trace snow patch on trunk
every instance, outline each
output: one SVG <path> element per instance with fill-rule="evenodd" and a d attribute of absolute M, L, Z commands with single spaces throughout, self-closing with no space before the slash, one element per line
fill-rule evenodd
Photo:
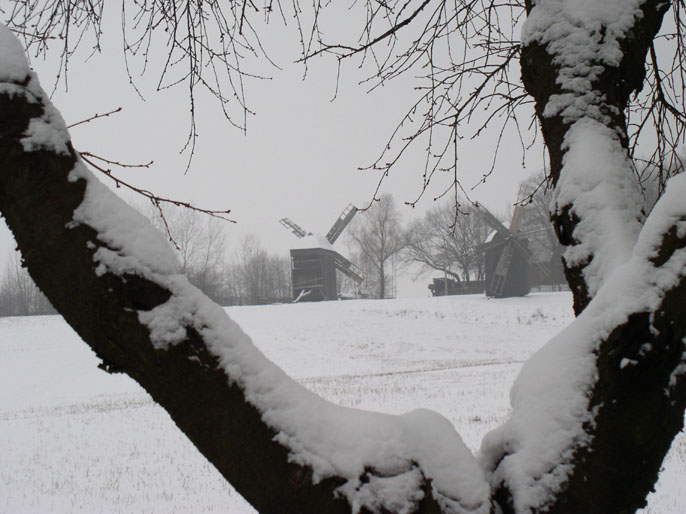
<path fill-rule="evenodd" d="M 25 55 L 24 50 L 20 42 L 8 27 L 0 23 L 0 81 L 5 82 L 14 82 L 19 83 L 25 81 L 31 73 L 31 70 Z"/>
<path fill-rule="evenodd" d="M 583 118 L 572 125 L 565 135 L 563 165 L 553 200 L 553 211 L 560 214 L 563 208 L 571 208 L 571 213 L 580 219 L 574 231 L 573 237 L 578 244 L 565 248 L 564 257 L 568 267 L 584 266 L 583 274 L 591 296 L 595 295 L 602 284 L 618 265 L 628 260 L 642 226 L 641 210 L 643 199 L 630 163 L 615 131 L 590 118 Z"/>
<path fill-rule="evenodd" d="M 419 469 L 415 468 L 407 472 L 391 477 L 382 477 L 370 476 L 364 484 L 358 479 L 351 480 L 339 488 L 339 493 L 345 496 L 352 507 L 352 513 L 357 514 L 364 508 L 375 512 L 391 512 L 399 514 L 409 514 L 415 511 L 420 501 L 425 497 L 421 488 L 424 478 Z"/>
<path fill-rule="evenodd" d="M 70 181 L 83 180 L 87 182 L 86 191 L 83 202 L 75 211 L 73 221 L 74 225 L 83 224 L 92 227 L 98 234 L 97 239 L 106 246 L 99 247 L 94 256 L 98 266 L 96 272 L 100 275 L 109 272 L 119 275 L 131 272 L 152 280 L 160 274 L 169 275 L 180 273 L 181 267 L 175 254 L 163 236 L 150 224 L 149 220 L 113 193 L 90 172 L 83 162 L 79 159 L 68 177 Z"/>
<path fill-rule="evenodd" d="M 32 119 L 21 141 L 25 152 L 30 152 L 44 149 L 53 151 L 58 154 L 69 155 L 69 134 L 62 117 L 50 102 L 48 97 L 41 87 L 37 76 L 32 72 L 20 41 L 14 35 L 4 24 L 0 24 L 0 92 L 12 95 L 21 94 L 31 103 L 41 103 L 44 107 L 44 114 L 39 118 Z"/>
<path fill-rule="evenodd" d="M 554 56 L 554 63 L 560 67 L 557 83 L 562 86 L 564 93 L 551 96 L 544 112 L 545 116 L 561 115 L 568 122 L 585 117 L 601 120 L 605 118 L 599 107 L 605 99 L 591 86 L 607 66 L 617 66 L 623 57 L 619 42 L 642 14 L 640 7 L 643 0 L 537 0 L 522 29 L 522 44 L 526 46 L 536 43 L 547 45 L 548 52 Z"/>

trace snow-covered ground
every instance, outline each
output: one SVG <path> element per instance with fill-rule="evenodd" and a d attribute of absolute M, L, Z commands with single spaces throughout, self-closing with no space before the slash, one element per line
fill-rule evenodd
<path fill-rule="evenodd" d="M 181 434 L 166 414 L 130 379 L 98 370 L 95 356 L 59 317 L 0 318 L 0 513 L 158 513 L 253 512 Z M 250 335 L 263 352 L 310 389 L 336 403 L 398 414 L 420 406 L 436 410 L 452 421 L 468 446 L 476 451 L 484 434 L 508 416 L 508 390 L 523 361 L 573 318 L 569 293 L 540 293 L 523 298 L 495 300 L 474 296 L 376 301 L 371 300 L 232 308 L 226 310 Z M 665 514 L 686 512 L 686 493 L 681 486 L 686 472 L 686 438 L 681 435 L 674 444 L 646 512 Z"/>

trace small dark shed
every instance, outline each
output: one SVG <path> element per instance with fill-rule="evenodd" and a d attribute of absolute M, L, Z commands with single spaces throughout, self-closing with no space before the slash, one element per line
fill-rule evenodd
<path fill-rule="evenodd" d="M 442 277 L 440 278 L 434 278 L 432 283 L 428 287 L 433 296 L 457 295 L 478 294 L 484 293 L 486 284 L 484 281 L 459 281 L 449 278 Z"/>

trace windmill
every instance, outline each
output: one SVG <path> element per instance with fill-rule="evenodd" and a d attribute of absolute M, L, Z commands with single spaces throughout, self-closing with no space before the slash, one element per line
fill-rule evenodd
<path fill-rule="evenodd" d="M 356 214 L 358 209 L 350 203 L 342 212 L 325 237 L 311 233 L 287 218 L 279 220 L 280 224 L 293 233 L 299 240 L 298 244 L 290 249 L 292 280 L 293 301 L 311 301 L 332 300 L 339 299 L 338 290 L 337 271 L 359 284 L 363 281 L 356 266 L 333 248 L 333 244 L 338 238 Z"/>
<path fill-rule="evenodd" d="M 543 276 L 547 276 L 551 273 L 545 266 L 534 260 L 525 240 L 519 230 L 524 217 L 524 208 L 519 205 L 515 207 L 509 229 L 502 223 L 487 209 L 482 205 L 474 203 L 475 210 L 482 218 L 495 232 L 490 241 L 481 246 L 480 250 L 485 253 L 486 267 L 486 296 L 498 298 L 513 296 L 522 296 L 528 293 L 530 289 L 528 274 L 528 268 L 532 267 Z"/>

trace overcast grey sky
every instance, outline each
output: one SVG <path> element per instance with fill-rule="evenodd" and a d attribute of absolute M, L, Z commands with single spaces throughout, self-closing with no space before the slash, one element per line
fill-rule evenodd
<path fill-rule="evenodd" d="M 284 30 L 269 30 L 264 44 L 272 49 L 283 72 L 265 65 L 261 71 L 272 76 L 271 80 L 250 82 L 247 88 L 249 105 L 257 115 L 249 117 L 247 135 L 227 124 L 215 99 L 204 97 L 199 101 L 198 122 L 199 141 L 190 171 L 184 175 L 187 156 L 179 154 L 188 133 L 188 107 L 185 86 L 155 93 L 156 77 L 152 75 L 137 81 L 146 101 L 142 101 L 128 83 L 123 61 L 116 10 L 106 25 L 102 52 L 83 62 L 85 51 L 70 62 L 68 93 L 61 83 L 52 98 L 68 124 L 120 107 L 124 108 L 120 114 L 73 128 L 72 133 L 75 148 L 127 163 L 156 162 L 151 169 L 118 171 L 123 179 L 159 194 L 213 209 L 230 208 L 237 225 L 226 224 L 229 246 L 236 246 L 244 233 L 255 232 L 268 250 L 286 255 L 294 237 L 278 224 L 278 218 L 288 217 L 308 230 L 325 233 L 349 201 L 360 207 L 370 202 L 379 173 L 356 170 L 373 162 L 413 98 L 415 84 L 411 73 L 369 94 L 357 83 L 364 78 L 353 60 L 344 66 L 336 100 L 331 102 L 336 86 L 336 64 L 333 58 L 318 59 L 310 64 L 307 79 L 303 81 L 303 66 L 292 62 L 298 58 L 298 43 L 292 36 L 283 41 Z M 499 212 L 515 201 L 518 183 L 542 166 L 542 151 L 537 145 L 527 153 L 526 169 L 522 165 L 522 147 L 514 135 L 504 141 L 494 176 L 471 192 L 472 198 Z M 490 134 L 475 142 L 465 138 L 460 145 L 459 177 L 466 188 L 473 186 L 490 166 L 496 134 Z M 392 193 L 399 204 L 415 199 L 421 184 L 422 149 L 418 145 L 411 156 L 392 172 L 382 191 Z M 32 63 L 45 89 L 52 89 L 56 70 L 55 56 L 45 61 L 36 58 Z M 407 222 L 434 205 L 429 194 L 418 208 L 400 207 Z M 2 247 L 12 244 L 3 226 Z M 0 252 L 3 261 L 8 250 Z"/>

